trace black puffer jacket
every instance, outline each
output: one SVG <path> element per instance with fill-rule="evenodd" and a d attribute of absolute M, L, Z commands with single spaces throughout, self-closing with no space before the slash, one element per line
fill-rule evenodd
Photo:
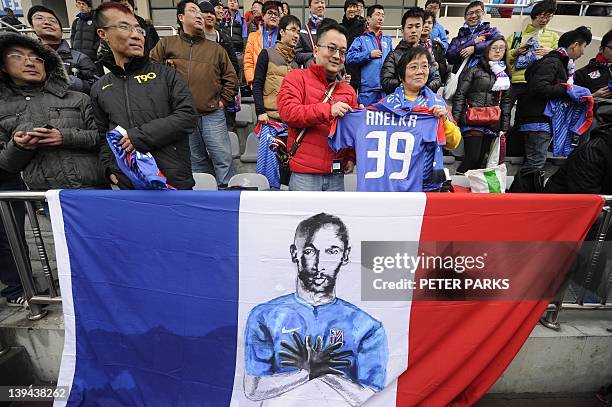
<path fill-rule="evenodd" d="M 94 121 L 89 97 L 82 93 L 69 91 L 67 78 L 60 59 L 57 54 L 37 41 L 27 36 L 9 33 L 0 35 L 0 55 L 9 46 L 19 45 L 32 49 L 45 60 L 46 80 L 43 84 L 17 88 L 5 74 L 0 73 L 0 161 L 0 169 L 18 176 L 21 170 L 27 186 L 33 190 L 45 190 L 57 188 L 77 189 L 82 188 L 109 188 L 98 158 L 100 142 Z M 17 146 L 12 138 L 16 131 L 30 131 L 35 127 L 42 127 L 46 125 L 57 128 L 63 136 L 63 145 L 59 147 L 39 147 L 34 150 L 24 150 Z"/>
<path fill-rule="evenodd" d="M 106 66 L 110 66 L 111 72 L 103 76 L 92 88 L 91 96 L 94 115 L 100 138 L 103 142 L 101 150 L 101 159 L 107 175 L 114 174 L 119 178 L 119 187 L 123 189 L 133 189 L 132 184 L 118 167 L 113 154 L 105 141 L 105 133 L 119 125 L 125 129 L 135 149 L 143 153 L 151 152 L 159 168 L 166 176 L 169 184 L 178 189 L 191 189 L 194 184 L 191 170 L 189 136 L 194 130 L 197 118 L 191 94 L 186 84 L 175 69 L 164 65 L 150 63 L 148 57 L 134 58 L 124 70 L 110 61 L 103 61 Z"/>
<path fill-rule="evenodd" d="M 466 125 L 465 118 L 467 107 L 487 107 L 500 105 L 501 111 L 500 122 L 489 127 L 495 131 L 507 131 L 509 127 L 510 123 L 511 104 L 510 103 L 510 90 L 501 91 L 501 103 L 500 100 L 500 91 L 492 91 L 496 78 L 486 61 L 482 60 L 477 65 L 467 70 L 458 85 L 453 99 L 452 110 L 452 114 L 454 118 L 460 126 Z"/>
<path fill-rule="evenodd" d="M 392 52 L 388 54 L 383 64 L 381 72 L 381 82 L 384 92 L 391 95 L 395 90 L 401 83 L 398 72 L 400 59 L 411 46 L 403 40 L 402 40 Z M 436 92 L 442 85 L 439 73 L 433 64 L 430 67 L 430 73 L 427 85 L 432 91 Z"/>
<path fill-rule="evenodd" d="M 579 146 L 569 155 L 565 166 L 560 168 L 548 181 L 546 185 L 546 192 L 551 193 L 602 194 L 612 195 L 612 102 L 606 101 L 601 101 L 596 108 L 595 114 L 596 122 L 601 124 L 590 131 L 590 140 Z"/>
<path fill-rule="evenodd" d="M 438 63 L 438 73 L 440 77 L 441 82 L 441 86 L 445 85 L 448 78 L 449 72 L 448 64 L 446 60 L 445 51 L 444 46 L 439 42 L 434 40 L 432 43 L 433 53 L 435 61 Z"/>
<path fill-rule="evenodd" d="M 83 53 L 89 57 L 94 63 L 97 59 L 97 52 L 100 42 L 99 38 L 96 31 L 97 27 L 93 18 L 93 12 L 87 13 L 79 13 L 77 17 L 73 22 L 71 28 L 71 33 L 70 38 L 71 48 L 75 50 Z"/>
<path fill-rule="evenodd" d="M 341 25 L 346 28 L 348 33 L 347 42 L 347 49 L 350 49 L 353 42 L 357 37 L 363 34 L 367 27 L 364 17 L 358 16 L 350 20 L 344 15 Z M 350 85 L 357 91 L 360 85 L 361 79 L 361 68 L 357 65 L 347 66 L 346 69 L 347 73 L 351 76 Z"/>
<path fill-rule="evenodd" d="M 580 86 L 586 87 L 593 93 L 602 88 L 606 87 L 611 80 L 612 82 L 612 68 L 606 64 L 597 62 L 595 58 L 590 60 L 588 65 L 576 71 L 575 76 L 574 84 Z"/>
<path fill-rule="evenodd" d="M 68 74 L 69 85 L 69 89 L 72 90 L 89 94 L 91 86 L 99 79 L 98 74 L 98 69 L 90 58 L 81 52 L 71 49 L 66 41 L 64 39 L 56 52 L 58 53 Z"/>
<path fill-rule="evenodd" d="M 556 51 L 552 51 L 536 62 L 535 62 L 526 70 L 525 75 L 528 90 L 526 94 L 519 100 L 515 122 L 520 124 L 529 123 L 547 123 L 551 120 L 544 113 L 545 108 L 549 100 L 562 98 L 566 97 L 566 88 L 560 84 L 567 82 L 568 77 L 567 66 L 569 59 Z"/>
<path fill-rule="evenodd" d="M 246 43 L 246 38 L 242 38 L 242 26 L 247 24 L 244 18 L 241 15 L 239 21 L 236 20 L 236 18 L 231 18 L 231 15 L 226 15 L 226 17 L 221 21 L 219 25 L 223 33 L 229 37 L 231 41 L 232 46 L 236 52 L 244 53 L 244 47 Z"/>

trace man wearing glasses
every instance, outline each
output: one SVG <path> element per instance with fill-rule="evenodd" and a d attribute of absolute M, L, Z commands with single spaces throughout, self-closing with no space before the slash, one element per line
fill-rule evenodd
<path fill-rule="evenodd" d="M 93 61 L 85 54 L 75 50 L 71 49 L 67 41 L 62 39 L 62 29 L 58 18 L 52 10 L 40 5 L 31 7 L 27 15 L 28 22 L 42 43 L 46 46 L 56 51 L 62 60 L 69 79 L 70 90 L 78 91 L 89 94 L 91 86 L 98 80 L 98 70 Z"/>
<path fill-rule="evenodd" d="M 284 78 L 277 100 L 280 119 L 289 126 L 287 147 L 294 153 L 290 161 L 291 176 L 289 186 L 289 190 L 312 191 L 344 191 L 344 174 L 352 172 L 355 161 L 354 149 L 345 149 L 336 153 L 329 148 L 328 139 L 332 121 L 357 107 L 357 97 L 352 87 L 341 78 L 347 51 L 346 29 L 337 23 L 328 23 L 320 26 L 317 32 L 318 42 L 314 49 L 315 63 L 306 69 L 292 71 Z M 301 142 L 294 146 L 301 129 L 305 129 Z"/>
<path fill-rule="evenodd" d="M 110 72 L 104 76 L 92 87 L 91 96 L 95 120 L 102 140 L 101 157 L 107 179 L 122 189 L 133 189 L 133 185 L 119 168 L 105 138 L 106 132 L 120 126 L 126 131 L 120 143 L 126 152 L 152 153 L 160 170 L 167 178 L 167 183 L 177 189 L 191 189 L 195 183 L 191 172 L 189 142 L 189 135 L 194 131 L 197 118 L 189 90 L 178 72 L 168 66 L 152 63 L 144 53 L 145 45 L 145 32 L 128 8 L 121 4 L 111 2 L 102 4 L 97 10 L 96 21 L 99 36 L 110 47 L 114 61 L 106 61 L 105 65 L 110 67 Z"/>
<path fill-rule="evenodd" d="M 466 8 L 464 14 L 465 23 L 459 30 L 457 37 L 453 38 L 448 48 L 447 55 L 447 59 L 449 63 L 453 64 L 453 73 L 457 73 L 464 59 L 470 58 L 462 72 L 467 72 L 467 68 L 475 66 L 481 58 L 484 51 L 493 38 L 501 37 L 501 33 L 494 27 L 490 26 L 490 23 L 483 21 L 485 13 L 483 1 L 477 0 L 471 2 Z"/>
<path fill-rule="evenodd" d="M 179 35 L 162 38 L 151 53 L 152 62 L 172 64 L 186 81 L 193 96 L 196 109 L 200 117 L 197 129 L 190 137 L 192 172 L 208 172 L 208 157 L 212 160 L 218 186 L 226 186 L 234 173 L 232 153 L 224 112 L 225 107 L 233 105 L 238 91 L 238 78 L 227 52 L 221 45 L 206 38 L 204 34 L 205 24 L 200 8 L 194 0 L 182 0 L 177 7 L 177 20 L 181 27 Z"/>
<path fill-rule="evenodd" d="M 280 3 L 275 1 L 269 1 L 264 4 L 262 11 L 263 17 L 263 23 L 258 31 L 249 34 L 245 49 L 244 62 L 244 73 L 247 84 L 251 85 L 254 78 L 255 68 L 259 54 L 261 50 L 274 47 L 278 37 L 278 25 L 280 20 L 279 7 Z"/>

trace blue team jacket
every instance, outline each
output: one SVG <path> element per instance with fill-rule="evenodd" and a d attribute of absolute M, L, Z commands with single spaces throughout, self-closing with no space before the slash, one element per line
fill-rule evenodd
<path fill-rule="evenodd" d="M 376 91 L 382 91 L 381 78 L 381 72 L 384 60 L 393 49 L 392 41 L 390 37 L 381 34 L 380 40 L 382 51 L 382 58 L 371 59 L 371 51 L 379 49 L 374 33 L 369 31 L 354 40 L 346 56 L 346 64 L 361 67 L 360 93 L 366 93 Z M 381 94 L 381 99 L 384 95 L 385 94 Z"/>

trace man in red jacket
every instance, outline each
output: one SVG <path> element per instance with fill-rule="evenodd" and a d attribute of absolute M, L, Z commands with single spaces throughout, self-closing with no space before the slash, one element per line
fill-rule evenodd
<path fill-rule="evenodd" d="M 342 74 L 347 48 L 346 29 L 337 23 L 322 23 L 317 32 L 317 44 L 314 50 L 315 62 L 309 68 L 291 71 L 284 79 L 277 100 L 281 121 L 289 125 L 288 140 L 288 149 L 292 148 L 300 131 L 306 129 L 300 145 L 289 163 L 292 173 L 289 185 L 289 190 L 308 191 L 344 191 L 344 174 L 353 171 L 355 160 L 354 150 L 350 149 L 334 153 L 328 145 L 328 137 L 332 120 L 337 117 L 342 117 L 357 106 L 357 96 L 352 87 L 342 79 Z M 323 102 L 333 86 L 333 91 L 327 101 Z"/>

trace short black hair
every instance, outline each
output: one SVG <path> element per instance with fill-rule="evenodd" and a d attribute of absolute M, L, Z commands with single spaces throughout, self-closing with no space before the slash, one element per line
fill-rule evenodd
<path fill-rule="evenodd" d="M 357 0 L 357 3 L 360 3 L 364 8 L 365 6 L 365 1 L 363 0 Z"/>
<path fill-rule="evenodd" d="M 539 15 L 551 13 L 552 14 L 556 14 L 557 5 L 554 0 L 546 0 L 539 2 L 534 5 L 530 14 L 531 19 L 535 19 Z"/>
<path fill-rule="evenodd" d="M 411 7 L 406 10 L 402 17 L 401 24 L 402 30 L 404 27 L 407 19 L 410 18 L 420 18 L 423 22 L 424 15 L 424 11 L 422 8 L 418 7 Z"/>
<path fill-rule="evenodd" d="M 425 8 L 426 7 L 431 4 L 439 4 L 437 5 L 441 6 L 441 0 L 427 0 L 425 4 Z"/>
<path fill-rule="evenodd" d="M 371 17 L 377 9 L 378 10 L 385 10 L 383 6 L 379 4 L 375 4 L 375 5 L 370 6 L 367 8 L 366 15 L 367 17 Z"/>
<path fill-rule="evenodd" d="M 54 10 L 51 9 L 41 5 L 34 5 L 34 6 L 30 8 L 27 14 L 27 20 L 30 26 L 32 26 L 32 18 L 35 13 L 40 12 L 50 14 L 57 20 L 61 27 L 61 21 L 54 11 Z"/>
<path fill-rule="evenodd" d="M 558 41 L 558 46 L 565 48 L 576 42 L 580 43 L 585 42 L 587 46 L 592 41 L 592 34 L 590 30 L 585 26 L 581 26 L 573 30 L 566 32 L 562 34 Z"/>
<path fill-rule="evenodd" d="M 409 48 L 402 56 L 399 62 L 398 71 L 399 79 L 403 82 L 405 75 L 406 68 L 408 64 L 419 56 L 425 55 L 430 66 L 433 64 L 431 53 L 421 45 Z"/>
<path fill-rule="evenodd" d="M 337 216 L 325 213 L 322 212 L 301 221 L 296 228 L 295 237 L 302 236 L 310 237 L 317 231 L 326 225 L 332 225 L 338 227 L 337 235 L 344 245 L 345 250 L 349 245 L 349 240 L 348 229 L 342 220 Z"/>
<path fill-rule="evenodd" d="M 484 4 L 483 2 L 479 0 L 476 0 L 469 3 L 464 10 L 464 18 L 467 14 L 468 10 L 472 8 L 477 7 L 481 8 L 483 10 L 485 9 Z"/>
<path fill-rule="evenodd" d="M 177 5 L 177 22 L 182 29 L 182 24 L 178 17 L 180 15 L 184 15 L 185 13 L 185 9 L 187 4 L 193 4 L 199 7 L 197 2 L 194 0 L 181 0 Z"/>
<path fill-rule="evenodd" d="M 604 47 L 609 44 L 612 40 L 612 29 L 611 29 L 604 35 L 601 42 L 601 46 Z"/>
<path fill-rule="evenodd" d="M 13 10 L 9 7 L 5 7 L 4 10 L 4 12 L 13 12 Z"/>
<path fill-rule="evenodd" d="M 263 2 L 259 0 L 254 0 L 256 1 L 253 1 L 252 5 L 258 3 L 256 4 L 260 4 L 263 8 L 264 3 Z"/>
<path fill-rule="evenodd" d="M 317 29 L 317 41 L 324 37 L 325 34 L 330 31 L 336 31 L 344 35 L 348 39 L 348 33 L 345 27 L 341 25 L 335 20 L 331 18 L 324 18 L 319 25 Z"/>
<path fill-rule="evenodd" d="M 293 24 L 298 25 L 296 26 L 301 27 L 301 22 L 296 16 L 290 15 L 284 15 L 280 20 L 278 27 L 279 31 L 281 30 L 285 30 L 288 26 L 288 25 Z"/>
<path fill-rule="evenodd" d="M 425 10 L 423 19 L 424 23 L 428 18 L 432 18 L 432 20 L 435 26 L 436 21 L 436 17 L 435 13 L 434 13 L 430 11 Z"/>
<path fill-rule="evenodd" d="M 128 7 L 120 3 L 116 2 L 105 2 L 98 7 L 95 12 L 95 22 L 97 27 L 101 28 L 107 25 L 108 19 L 105 14 L 108 10 L 114 9 L 129 15 L 133 15 L 133 14 Z"/>
<path fill-rule="evenodd" d="M 280 2 L 276 1 L 269 1 L 265 3 L 262 8 L 262 15 L 264 15 L 270 10 L 276 10 L 278 13 L 278 8 L 283 6 L 282 5 Z"/>

